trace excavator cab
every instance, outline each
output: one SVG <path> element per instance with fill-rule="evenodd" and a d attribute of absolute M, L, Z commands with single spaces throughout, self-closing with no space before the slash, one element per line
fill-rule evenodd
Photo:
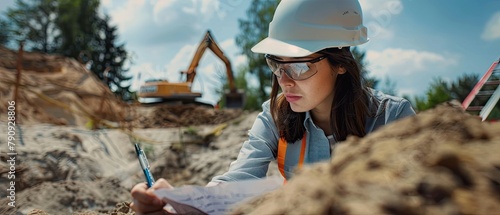
<path fill-rule="evenodd" d="M 228 92 L 224 93 L 225 108 L 243 108 L 245 101 L 245 94 L 234 86 L 234 78 L 230 61 L 224 54 L 213 38 L 209 30 L 208 30 L 199 45 L 192 60 L 190 65 L 186 71 L 181 71 L 182 75 L 186 75 L 186 82 L 175 83 L 169 82 L 166 80 L 158 80 L 147 82 L 140 88 L 139 94 L 139 98 L 155 98 L 167 102 L 173 102 L 175 101 L 185 103 L 200 103 L 195 101 L 196 99 L 201 97 L 202 93 L 193 92 L 190 90 L 196 74 L 196 69 L 202 56 L 207 48 L 208 48 L 218 57 L 223 61 L 226 67 L 226 71 L 229 88 Z"/>
<path fill-rule="evenodd" d="M 140 91 L 139 98 L 151 98 L 158 102 L 169 102 L 192 103 L 203 95 L 200 93 L 191 91 L 191 83 L 184 82 L 178 83 L 171 83 L 166 80 L 147 80 L 145 84 L 140 87 Z"/>

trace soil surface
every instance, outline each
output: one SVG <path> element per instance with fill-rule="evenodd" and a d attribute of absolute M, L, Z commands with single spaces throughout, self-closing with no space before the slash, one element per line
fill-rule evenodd
<path fill-rule="evenodd" d="M 316 164 L 299 170 L 297 175 L 279 190 L 261 197 L 246 205 L 241 206 L 232 214 L 446 214 L 498 214 L 500 210 L 500 146 L 500 123 L 481 122 L 476 116 L 472 116 L 455 107 L 444 105 L 435 109 L 420 113 L 416 117 L 407 118 L 384 127 L 362 138 L 350 137 L 335 149 L 335 155 L 330 162 Z"/>
<path fill-rule="evenodd" d="M 141 144 L 149 159 L 154 178 L 165 178 L 174 186 L 206 184 L 215 175 L 222 174 L 236 157 L 258 113 L 238 110 L 220 110 L 198 105 L 155 105 L 127 104 L 116 99 L 110 91 L 79 62 L 59 56 L 25 53 L 22 63 L 23 67 L 16 109 L 16 144 L 15 181 L 7 177 L 13 166 L 6 161 L 11 158 L 5 153 L 0 153 L 0 196 L 8 196 L 9 183 L 15 183 L 15 208 L 7 205 L 12 201 L 5 197 L 0 200 L 0 214 L 135 214 L 127 207 L 131 199 L 129 191 L 135 184 L 143 182 L 144 178 L 134 151 L 133 143 Z M 236 209 L 233 214 L 495 214 L 500 210 L 500 123 L 481 122 L 478 117 L 469 115 L 453 105 L 444 105 L 388 125 L 362 138 L 349 137 L 346 141 L 337 145 L 331 161 L 307 166 L 297 171 L 297 175 L 279 190 L 260 197 Z M 0 46 L 0 103 L 5 104 L 14 98 L 17 53 Z M 7 132 L 0 132 L 0 146 L 7 147 Z M 269 175 L 280 175 L 274 162 L 270 166 Z M 7 122 L 1 117 L 0 131 L 8 131 Z M 0 115 L 4 116 L 8 113 L 2 107 Z"/>

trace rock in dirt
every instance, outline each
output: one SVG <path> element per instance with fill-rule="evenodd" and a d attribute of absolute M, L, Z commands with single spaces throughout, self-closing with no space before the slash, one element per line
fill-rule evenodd
<path fill-rule="evenodd" d="M 500 123 L 481 122 L 476 116 L 471 116 L 456 108 L 444 105 L 435 109 L 420 113 L 416 117 L 407 118 L 386 126 L 364 138 L 349 138 L 337 146 L 333 159 L 329 162 L 315 164 L 299 170 L 297 175 L 279 190 L 258 198 L 236 209 L 232 214 L 494 214 L 500 211 L 500 144 Z"/>

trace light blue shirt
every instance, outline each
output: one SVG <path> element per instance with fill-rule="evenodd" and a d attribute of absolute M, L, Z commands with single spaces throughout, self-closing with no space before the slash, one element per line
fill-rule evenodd
<path fill-rule="evenodd" d="M 279 135 L 277 128 L 272 118 L 270 110 L 270 101 L 268 100 L 262 104 L 263 111 L 257 117 L 252 127 L 249 131 L 249 139 L 245 141 L 236 160 L 231 163 L 228 172 L 222 175 L 213 178 L 212 182 L 236 181 L 249 179 L 262 178 L 266 176 L 270 162 L 276 159 L 278 147 Z M 409 101 L 405 99 L 393 96 L 387 95 L 379 91 L 371 90 L 372 95 L 378 102 L 377 112 L 375 117 L 371 117 L 366 120 L 365 128 L 367 133 L 371 132 L 384 125 L 404 117 L 416 115 Z M 304 164 L 309 164 L 323 161 L 331 159 L 330 144 L 322 129 L 316 126 L 313 121 L 309 112 L 306 112 L 306 117 L 304 121 L 304 125 L 306 129 L 307 141 L 304 159 Z M 293 170 L 298 164 L 301 147 L 301 140 L 292 144 L 288 144 L 284 167 L 286 178 L 289 179 L 293 176 Z M 370 106 L 377 105 L 373 101 Z"/>

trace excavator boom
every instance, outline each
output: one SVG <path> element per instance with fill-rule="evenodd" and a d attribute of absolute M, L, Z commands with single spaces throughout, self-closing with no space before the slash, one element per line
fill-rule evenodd
<path fill-rule="evenodd" d="M 196 68 L 197 68 L 201 58 L 208 47 L 219 59 L 220 59 L 224 62 L 226 69 L 226 73 L 228 80 L 229 84 L 229 88 L 231 92 L 236 92 L 236 88 L 234 84 L 234 80 L 232 68 L 230 61 L 224 54 L 213 38 L 210 31 L 207 31 L 203 39 L 200 43 L 190 64 L 187 71 L 185 71 L 187 78 L 187 82 L 193 82 L 196 74 Z"/>

